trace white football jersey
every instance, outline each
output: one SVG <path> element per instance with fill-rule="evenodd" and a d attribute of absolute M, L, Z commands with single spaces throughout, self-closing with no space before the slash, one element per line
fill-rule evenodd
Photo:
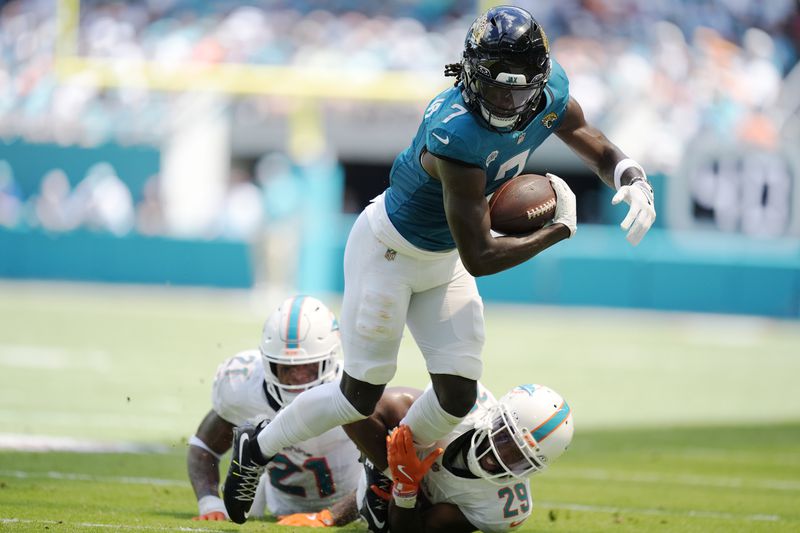
<path fill-rule="evenodd" d="M 336 427 L 319 436 L 282 450 L 268 466 L 268 470 L 261 479 L 266 491 L 259 490 L 259 494 L 265 494 L 266 504 L 273 516 L 304 512 L 314 512 L 327 508 L 340 499 L 355 490 L 363 469 L 358 460 L 360 453 L 341 427 Z M 264 383 L 264 370 L 259 350 L 250 350 L 238 354 L 222 363 L 218 368 L 212 391 L 212 403 L 214 411 L 222 418 L 236 426 L 246 422 L 257 423 L 264 419 L 273 420 L 280 406 L 268 395 Z M 254 502 L 253 515 L 263 506 L 263 502 Z"/>
<path fill-rule="evenodd" d="M 458 506 L 467 519 L 477 528 L 485 532 L 503 532 L 511 530 L 520 525 L 530 516 L 532 505 L 529 481 L 514 479 L 502 485 L 498 485 L 484 479 L 458 476 L 446 468 L 441 464 L 448 452 L 439 457 L 423 480 L 421 487 L 426 497 L 432 504 L 449 503 Z M 472 410 L 451 433 L 434 446 L 446 449 L 448 445 L 465 433 L 473 428 L 477 418 L 485 413 L 488 408 L 498 402 L 491 392 L 478 383 L 478 399 Z"/>

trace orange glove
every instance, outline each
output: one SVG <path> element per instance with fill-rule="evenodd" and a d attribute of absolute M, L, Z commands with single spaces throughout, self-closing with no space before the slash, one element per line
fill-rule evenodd
<path fill-rule="evenodd" d="M 443 448 L 437 448 L 421 461 L 417 456 L 413 443 L 413 436 L 409 427 L 401 424 L 387 439 L 387 452 L 389 467 L 392 475 L 393 483 L 392 493 L 396 505 L 405 508 L 414 508 L 416 504 L 416 499 L 420 483 L 435 461 L 443 452 Z"/>
<path fill-rule="evenodd" d="M 226 521 L 227 517 L 224 512 L 217 511 L 216 511 L 193 517 L 192 520 L 199 521 Z"/>
<path fill-rule="evenodd" d="M 290 526 L 317 527 L 331 527 L 335 524 L 331 513 L 327 508 L 317 513 L 298 513 L 279 517 L 278 525 Z"/>

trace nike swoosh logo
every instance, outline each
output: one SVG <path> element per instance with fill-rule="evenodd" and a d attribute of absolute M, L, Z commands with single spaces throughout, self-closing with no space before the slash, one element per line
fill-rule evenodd
<path fill-rule="evenodd" d="M 366 506 L 368 511 L 374 522 L 377 527 L 377 528 L 382 529 L 385 525 L 385 521 L 381 521 L 377 518 L 369 505 L 367 501 Z"/>
<path fill-rule="evenodd" d="M 242 464 L 242 454 L 245 446 L 248 444 L 249 440 L 249 436 L 247 433 L 243 433 L 240 437 L 239 448 L 239 456 L 238 458 L 240 467 Z"/>
<path fill-rule="evenodd" d="M 409 475 L 405 470 L 403 465 L 398 465 L 397 467 L 400 472 L 409 479 L 412 483 L 414 482 L 414 478 Z"/>
<path fill-rule="evenodd" d="M 449 136 L 447 136 L 443 138 L 432 132 L 432 135 L 443 144 L 447 145 L 448 143 L 449 145 Z"/>

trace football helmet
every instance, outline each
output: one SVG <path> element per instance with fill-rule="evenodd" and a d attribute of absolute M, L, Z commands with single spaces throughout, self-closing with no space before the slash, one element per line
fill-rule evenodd
<path fill-rule="evenodd" d="M 264 325 L 259 349 L 261 353 L 265 372 L 265 381 L 268 393 L 282 406 L 291 402 L 298 394 L 310 388 L 333 380 L 337 377 L 341 363 L 341 343 L 338 323 L 333 313 L 320 300 L 307 296 L 297 296 L 286 299 L 269 317 Z M 317 363 L 316 378 L 300 385 L 284 384 L 279 378 L 277 365 L 305 365 L 311 363 Z"/>
<path fill-rule="evenodd" d="M 515 387 L 504 396 L 477 421 L 467 454 L 467 464 L 472 474 L 498 484 L 506 483 L 509 478 L 523 478 L 542 471 L 567 449 L 572 439 L 574 429 L 571 409 L 564 399 L 552 389 L 541 385 L 528 384 Z"/>
<path fill-rule="evenodd" d="M 490 9 L 475 20 L 467 33 L 462 61 L 464 98 L 469 105 L 478 111 L 490 126 L 499 129 L 512 129 L 523 124 L 525 120 L 536 108 L 550 75 L 551 65 L 548 39 L 544 31 L 531 14 L 522 8 L 510 6 L 498 6 Z"/>

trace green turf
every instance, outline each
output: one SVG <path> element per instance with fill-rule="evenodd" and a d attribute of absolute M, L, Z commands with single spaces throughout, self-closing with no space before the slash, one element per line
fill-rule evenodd
<path fill-rule="evenodd" d="M 537 509 L 522 531 L 800 531 L 800 399 L 796 392 L 796 376 L 800 375 L 800 328 L 796 322 L 731 317 L 497 306 L 487 305 L 487 341 L 483 382 L 497 394 L 522 381 L 548 384 L 566 396 L 574 411 L 577 433 L 571 450 L 533 485 Z M 159 444 L 165 454 L 96 454 L 0 452 L 0 530 L 26 531 L 173 530 L 202 527 L 216 530 L 289 531 L 263 522 L 243 526 L 189 522 L 196 505 L 184 473 L 185 442 L 209 407 L 210 384 L 217 364 L 237 351 L 256 346 L 262 321 L 274 303 L 257 294 L 66 285 L 0 283 L 0 443 L 14 433 L 17 440 L 46 435 L 93 441 Z M 425 386 L 423 361 L 409 336 L 403 340 L 396 384 Z"/>
<path fill-rule="evenodd" d="M 572 448 L 551 470 L 533 480 L 534 514 L 520 531 L 662 531 L 666 532 L 797 531 L 800 526 L 800 424 L 787 425 L 645 430 L 590 431 L 579 433 Z M 192 493 L 184 474 L 184 457 L 180 449 L 163 454 L 0 453 L 0 498 L 2 505 L 0 529 L 18 531 L 41 531 L 46 524 L 52 531 L 95 531 L 102 526 L 120 525 L 145 531 L 205 526 L 213 530 L 285 531 L 290 530 L 256 519 L 241 528 L 232 524 L 199 525 L 189 520 L 195 510 Z M 359 524 L 341 530 L 365 531 Z"/>

